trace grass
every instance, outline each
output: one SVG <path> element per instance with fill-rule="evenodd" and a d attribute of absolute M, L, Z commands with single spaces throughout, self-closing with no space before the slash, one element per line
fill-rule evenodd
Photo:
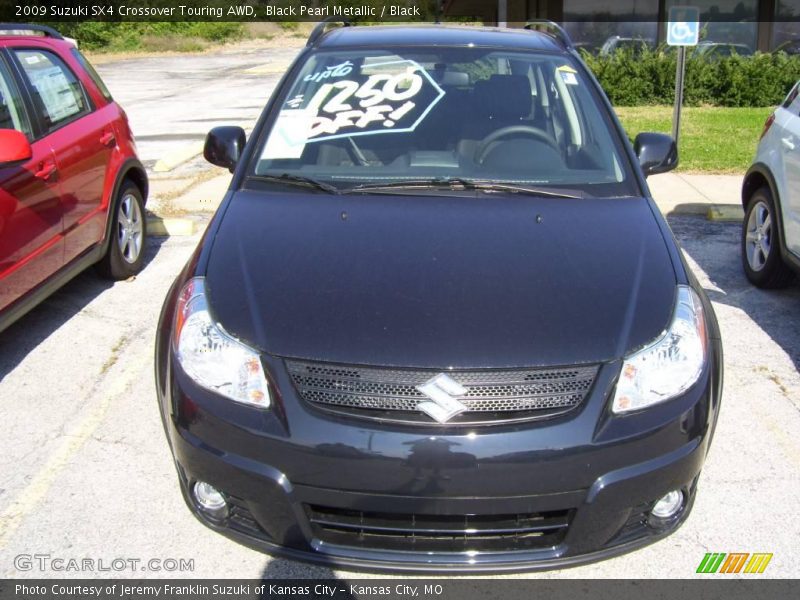
<path fill-rule="evenodd" d="M 751 163 L 764 122 L 774 107 L 750 108 L 697 107 L 684 107 L 682 111 L 679 145 L 680 162 L 678 172 L 724 173 L 743 174 Z M 615 111 L 632 141 L 637 133 L 646 131 L 671 133 L 673 106 L 648 106 L 644 107 L 617 107 Z"/>
<path fill-rule="evenodd" d="M 167 34 L 165 35 L 147 35 L 141 37 L 138 44 L 135 49 L 142 52 L 199 52 L 204 50 L 212 44 L 202 38 L 182 36 L 173 34 Z"/>

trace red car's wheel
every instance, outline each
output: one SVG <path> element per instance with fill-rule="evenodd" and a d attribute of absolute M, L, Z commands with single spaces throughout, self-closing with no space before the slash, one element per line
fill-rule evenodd
<path fill-rule="evenodd" d="M 144 249 L 146 238 L 146 224 L 143 199 L 139 188 L 131 182 L 126 180 L 122 185 L 114 206 L 114 214 L 111 227 L 111 240 L 106 254 L 98 265 L 98 270 L 106 277 L 117 280 L 124 279 L 136 274 L 142 269 L 144 257 Z"/>

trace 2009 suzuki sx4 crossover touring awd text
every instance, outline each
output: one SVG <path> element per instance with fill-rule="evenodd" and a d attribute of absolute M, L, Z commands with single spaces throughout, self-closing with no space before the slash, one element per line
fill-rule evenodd
<path fill-rule="evenodd" d="M 537 23 L 515 30 L 431 26 L 317 27 L 278 87 L 248 141 L 239 127 L 215 127 L 206 139 L 205 158 L 234 171 L 231 186 L 196 251 L 166 297 L 157 337 L 156 372 L 160 409 L 186 503 L 203 523 L 222 534 L 275 555 L 321 563 L 378 570 L 466 572 L 554 568 L 613 556 L 669 535 L 688 517 L 718 415 L 722 383 L 722 350 L 715 315 L 648 191 L 644 177 L 676 166 L 676 144 L 664 134 L 642 134 L 630 145 L 601 89 L 557 25 Z"/>

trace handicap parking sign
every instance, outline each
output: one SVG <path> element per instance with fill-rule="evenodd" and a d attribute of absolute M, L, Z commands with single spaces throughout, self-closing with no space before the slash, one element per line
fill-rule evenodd
<path fill-rule="evenodd" d="M 669 11 L 669 17 L 667 25 L 667 44 L 671 46 L 693 46 L 697 45 L 699 38 L 699 9 L 695 7 L 681 6 L 672 6 Z"/>

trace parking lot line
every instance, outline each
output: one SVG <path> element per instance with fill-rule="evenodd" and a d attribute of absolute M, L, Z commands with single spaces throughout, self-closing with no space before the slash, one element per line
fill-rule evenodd
<path fill-rule="evenodd" d="M 138 375 L 150 362 L 151 356 L 149 352 L 140 352 L 136 360 L 124 363 L 122 373 L 115 373 L 111 376 L 109 388 L 106 393 L 99 395 L 99 400 L 73 430 L 65 435 L 62 443 L 9 506 L 0 516 L 0 550 L 4 547 L 9 539 L 29 513 L 34 512 L 49 490 L 58 475 L 70 462 L 84 444 L 94 433 L 103 421 L 113 401 L 127 391 Z"/>

